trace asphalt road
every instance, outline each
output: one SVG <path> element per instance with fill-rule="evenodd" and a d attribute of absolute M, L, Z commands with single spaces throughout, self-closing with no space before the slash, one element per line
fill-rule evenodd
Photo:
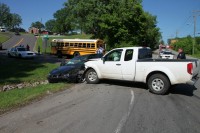
<path fill-rule="evenodd" d="M 33 51 L 35 46 L 35 43 L 37 39 L 35 36 L 28 34 L 14 35 L 13 33 L 13 36 L 7 41 L 3 43 L 3 48 L 4 50 L 0 52 L 6 52 L 4 51 L 10 48 L 15 46 L 24 45 L 26 48 L 27 43 L 30 47 L 30 50 Z"/>
<path fill-rule="evenodd" d="M 195 90 L 193 87 L 185 85 L 179 85 L 173 88 L 167 95 L 161 96 L 149 93 L 144 84 L 127 82 L 111 81 L 102 81 L 101 83 L 96 85 L 83 83 L 75 85 L 71 88 L 59 93 L 51 95 L 38 102 L 32 104 L 13 112 L 0 116 L 0 132 L 5 133 L 9 133 L 13 132 L 18 133 L 93 133 L 199 133 L 200 129 L 200 98 L 193 94 Z"/>

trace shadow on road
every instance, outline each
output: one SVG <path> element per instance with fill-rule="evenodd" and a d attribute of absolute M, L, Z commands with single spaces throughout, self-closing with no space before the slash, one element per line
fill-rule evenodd
<path fill-rule="evenodd" d="M 109 85 L 116 85 L 126 87 L 131 87 L 143 89 L 147 89 L 147 88 L 146 84 L 138 82 L 125 81 L 113 80 L 101 80 L 101 84 L 102 83 Z"/>
<path fill-rule="evenodd" d="M 194 91 L 197 90 L 194 86 L 189 85 L 185 84 L 179 84 L 181 85 L 176 85 L 171 87 L 169 91 L 166 95 L 172 94 L 176 94 L 188 96 L 192 96 L 194 95 Z M 145 83 L 134 82 L 126 81 L 110 80 L 103 80 L 100 82 L 108 85 L 116 85 L 126 87 L 132 87 L 142 89 L 148 90 L 148 89 Z"/>
<path fill-rule="evenodd" d="M 169 93 L 173 94 L 177 94 L 189 96 L 193 96 L 194 95 L 194 91 L 197 89 L 195 87 L 190 85 L 185 84 L 182 84 L 178 85 L 172 86 L 169 92 Z"/>

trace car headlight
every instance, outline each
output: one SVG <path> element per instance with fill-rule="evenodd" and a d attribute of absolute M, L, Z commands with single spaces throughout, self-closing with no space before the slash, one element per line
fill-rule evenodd
<path fill-rule="evenodd" d="M 69 78 L 70 74 L 68 73 L 66 74 L 64 74 L 63 77 L 68 78 Z"/>

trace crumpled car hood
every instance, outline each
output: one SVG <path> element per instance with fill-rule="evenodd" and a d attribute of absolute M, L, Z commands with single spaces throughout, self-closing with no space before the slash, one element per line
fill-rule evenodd
<path fill-rule="evenodd" d="M 49 73 L 51 74 L 55 74 L 53 75 L 57 74 L 64 73 L 69 71 L 75 68 L 75 66 L 71 65 L 67 66 L 61 66 L 55 69 L 54 69 Z"/>

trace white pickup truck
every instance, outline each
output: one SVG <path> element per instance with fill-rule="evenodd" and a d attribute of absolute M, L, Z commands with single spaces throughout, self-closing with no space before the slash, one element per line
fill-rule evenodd
<path fill-rule="evenodd" d="M 165 94 L 169 89 L 171 85 L 188 83 L 193 85 L 195 81 L 198 74 L 199 68 L 199 61 L 194 59 L 178 60 L 174 59 L 170 60 L 164 59 L 152 59 L 152 52 L 150 48 L 138 47 L 126 47 L 124 48 L 117 48 L 110 51 L 106 54 L 100 59 L 86 62 L 85 65 L 86 71 L 85 69 L 84 75 L 87 83 L 94 84 L 98 83 L 100 79 L 106 79 L 123 80 L 128 81 L 141 82 L 146 83 L 148 87 L 150 92 L 157 94 Z"/>

